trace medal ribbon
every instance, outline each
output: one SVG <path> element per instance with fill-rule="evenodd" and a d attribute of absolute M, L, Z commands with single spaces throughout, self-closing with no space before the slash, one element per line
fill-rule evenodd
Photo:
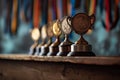
<path fill-rule="evenodd" d="M 24 8 L 24 12 L 23 17 L 25 21 L 26 22 L 30 22 L 30 28 L 33 28 L 33 5 L 34 1 L 32 0 L 24 0 L 23 2 Z"/>
<path fill-rule="evenodd" d="M 41 10 L 42 10 L 41 13 L 42 11 L 41 15 L 42 19 L 41 22 L 41 26 L 44 26 L 42 25 L 47 24 L 47 18 L 48 20 L 47 14 L 48 16 L 47 12 L 48 14 L 48 0 L 44 0 L 42 1 Z"/>
<path fill-rule="evenodd" d="M 67 16 L 67 0 L 63 0 L 63 16 Z"/>
<path fill-rule="evenodd" d="M 57 19 L 57 9 L 56 4 L 56 0 L 52 0 L 52 19 L 55 20 Z"/>
<path fill-rule="evenodd" d="M 52 3 L 51 5 L 52 1 L 50 0 L 48 0 L 48 18 L 47 18 L 49 23 L 50 22 L 52 21 Z"/>
<path fill-rule="evenodd" d="M 69 16 L 70 14 L 71 16 L 72 6 L 70 2 L 70 0 L 66 0 L 68 1 L 67 4 L 67 8 L 68 12 L 67 10 Z"/>
<path fill-rule="evenodd" d="M 86 0 L 85 5 L 85 11 L 88 15 L 89 14 L 90 2 L 90 0 Z"/>
<path fill-rule="evenodd" d="M 96 0 L 90 0 L 90 4 L 89 15 L 95 14 L 96 8 Z"/>
<path fill-rule="evenodd" d="M 59 19 L 63 17 L 62 10 L 62 6 L 63 8 L 62 1 L 64 0 L 57 0 L 57 6 L 58 4 L 57 9 L 57 18 Z"/>
<path fill-rule="evenodd" d="M 113 23 L 114 24 L 110 27 L 110 31 L 111 30 L 116 27 L 117 24 L 119 19 L 119 13 L 120 15 L 119 10 L 119 3 L 120 1 L 119 0 L 115 0 L 114 13 L 113 21 L 111 20 Z M 111 4 L 112 4 L 112 3 L 111 2 Z M 112 18 L 112 15 L 111 16 Z"/>
<path fill-rule="evenodd" d="M 111 10 L 112 12 L 111 8 L 111 4 L 114 4 L 109 2 L 111 1 L 109 0 L 105 0 L 105 4 L 106 14 L 106 20 L 105 21 L 106 25 L 105 23 L 106 29 L 107 33 L 108 32 L 114 28 L 115 28 L 119 18 L 119 8 L 118 10 L 119 7 L 118 6 L 119 0 L 115 0 L 115 7 L 114 12 L 114 16 L 112 16 Z M 112 17 L 114 17 L 113 21 L 112 22 Z"/>
<path fill-rule="evenodd" d="M 11 28 L 12 34 L 16 34 L 17 29 L 18 25 L 18 0 L 13 0 L 13 8 L 12 19 Z"/>
<path fill-rule="evenodd" d="M 105 0 L 105 4 L 106 14 L 106 22 L 105 20 L 106 26 L 106 30 L 109 31 L 110 31 L 110 1 L 109 0 Z"/>
<path fill-rule="evenodd" d="M 75 0 L 71 0 L 72 8 L 71 15 L 74 16 L 75 14 Z"/>
<path fill-rule="evenodd" d="M 34 0 L 34 7 L 33 12 L 34 10 L 33 17 L 33 26 L 36 28 L 40 27 L 39 26 L 40 18 L 39 20 L 40 10 L 40 0 Z"/>
<path fill-rule="evenodd" d="M 7 33 L 11 33 L 11 21 L 12 9 L 12 0 L 7 0 L 6 3 L 6 16 L 5 23 L 6 21 L 4 32 Z"/>

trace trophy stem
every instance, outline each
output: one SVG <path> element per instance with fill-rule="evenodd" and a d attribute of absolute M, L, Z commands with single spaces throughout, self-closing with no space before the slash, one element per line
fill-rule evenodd
<path fill-rule="evenodd" d="M 77 44 L 84 45 L 88 45 L 88 43 L 84 38 L 82 34 L 80 38 L 76 43 Z"/>
<path fill-rule="evenodd" d="M 64 42 L 70 41 L 68 39 L 68 35 L 66 34 L 65 33 L 65 38 Z"/>
<path fill-rule="evenodd" d="M 59 37 L 56 37 L 55 43 L 59 43 L 60 41 Z"/>
<path fill-rule="evenodd" d="M 34 41 L 34 43 L 30 48 L 29 55 L 34 55 L 36 51 L 36 48 L 38 44 L 38 41 Z"/>
<path fill-rule="evenodd" d="M 39 56 L 46 56 L 49 51 L 49 46 L 50 46 L 52 42 L 52 38 L 49 38 L 47 44 L 45 44 L 45 45 L 41 47 L 41 54 L 40 52 Z"/>
<path fill-rule="evenodd" d="M 81 35 L 81 37 L 76 43 L 71 46 L 71 52 L 66 56 L 95 56 L 95 55 L 92 51 L 92 46 L 88 44 L 88 43 L 83 37 L 83 35 Z"/>
<path fill-rule="evenodd" d="M 67 56 L 67 55 L 71 50 L 71 46 L 73 43 L 68 39 L 68 35 L 65 34 L 65 38 L 63 42 L 59 45 L 59 53 L 58 51 L 57 56 Z"/>
<path fill-rule="evenodd" d="M 60 41 L 59 36 L 56 36 L 56 39 L 54 43 L 50 45 L 52 46 L 49 47 L 49 54 L 48 52 L 47 56 L 56 56 L 57 52 L 58 54 L 59 48 L 60 47 L 58 47 L 60 43 Z"/>
<path fill-rule="evenodd" d="M 41 43 L 37 45 L 35 55 L 39 55 L 39 54 L 41 51 L 41 45 L 42 47 L 45 43 L 45 41 L 43 39 Z"/>

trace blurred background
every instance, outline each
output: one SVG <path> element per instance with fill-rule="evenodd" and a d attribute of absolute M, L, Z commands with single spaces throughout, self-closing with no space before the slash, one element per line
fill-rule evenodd
<path fill-rule="evenodd" d="M 91 44 L 93 48 L 93 52 L 98 56 L 119 56 L 120 54 L 120 0 L 0 0 L 0 53 L 3 54 L 18 54 L 23 53 L 28 54 L 30 46 L 33 44 L 33 40 L 31 38 L 30 34 L 30 30 L 34 28 L 35 27 L 41 27 L 49 22 L 57 19 L 61 19 L 65 16 L 73 16 L 78 13 L 86 13 L 89 15 L 95 14 L 96 20 L 94 25 L 93 30 L 90 31 L 84 36 L 87 41 Z M 73 43 L 74 42 L 79 39 L 79 35 L 77 35 L 74 31 L 70 34 L 70 39 Z M 38 25 L 40 26 L 35 26 Z"/>

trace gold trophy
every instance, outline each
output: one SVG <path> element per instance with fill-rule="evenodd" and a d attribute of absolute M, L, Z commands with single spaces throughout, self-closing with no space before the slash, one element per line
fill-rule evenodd
<path fill-rule="evenodd" d="M 36 47 L 36 51 L 35 55 L 39 55 L 41 52 L 41 48 L 44 44 L 45 46 L 45 39 L 47 38 L 46 29 L 46 25 L 43 25 L 41 29 L 41 43 Z"/>
<path fill-rule="evenodd" d="M 91 27 L 95 21 L 95 16 L 94 15 L 90 16 L 86 15 L 88 14 L 83 13 L 79 13 L 77 14 L 73 17 L 71 22 L 73 30 L 78 34 L 81 35 L 80 39 L 79 40 L 74 43 L 76 44 L 71 45 L 71 52 L 66 56 L 95 56 L 95 55 L 92 51 L 92 46 L 89 44 L 88 43 L 83 37 L 83 36 Z"/>
<path fill-rule="evenodd" d="M 47 26 L 47 32 L 46 30 L 47 38 L 47 43 L 43 46 L 41 48 L 41 54 L 40 52 L 39 56 L 46 56 L 49 51 L 49 46 L 50 46 L 52 42 L 53 32 L 52 28 L 53 24 L 51 21 Z"/>
<path fill-rule="evenodd" d="M 48 52 L 47 56 L 56 56 L 56 55 L 59 51 L 59 47 L 58 47 L 60 43 L 60 41 L 59 37 L 61 34 L 60 25 L 60 21 L 58 19 L 53 25 L 53 31 L 54 35 L 56 38 L 55 42 L 50 45 L 49 50 L 49 54 Z"/>
<path fill-rule="evenodd" d="M 71 50 L 71 45 L 73 44 L 68 38 L 69 33 L 70 35 L 71 29 L 71 17 L 67 16 L 66 17 L 65 16 L 61 22 L 61 29 L 64 34 L 65 34 L 65 38 L 63 42 L 59 45 L 59 53 L 58 51 L 57 56 L 67 56 L 67 55 Z"/>
<path fill-rule="evenodd" d="M 38 41 L 40 37 L 40 32 L 38 28 L 34 28 L 31 32 L 31 36 L 34 42 L 34 43 L 30 48 L 29 54 L 32 55 L 34 55 L 36 51 L 36 48 L 38 44 Z"/>

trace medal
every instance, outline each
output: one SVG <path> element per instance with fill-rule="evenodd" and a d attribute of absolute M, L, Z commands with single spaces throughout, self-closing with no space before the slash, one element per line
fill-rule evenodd
<path fill-rule="evenodd" d="M 31 36 L 34 41 L 38 41 L 40 37 L 40 33 L 38 28 L 34 28 L 31 33 Z"/>

